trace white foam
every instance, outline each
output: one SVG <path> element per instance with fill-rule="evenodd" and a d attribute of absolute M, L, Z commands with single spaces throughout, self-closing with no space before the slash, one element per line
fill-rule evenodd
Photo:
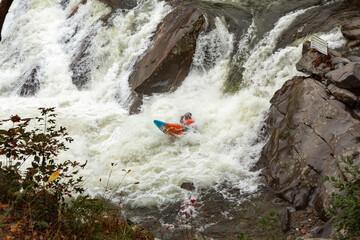
<path fill-rule="evenodd" d="M 243 192 L 255 192 L 258 186 L 257 174 L 249 171 L 258 159 L 263 143 L 257 142 L 264 116 L 269 106 L 269 99 L 282 83 L 297 73 L 294 65 L 300 57 L 301 47 L 287 47 L 273 53 L 277 38 L 303 10 L 284 16 L 256 47 L 249 54 L 244 64 L 244 85 L 238 93 L 230 95 L 224 94 L 222 90 L 229 71 L 234 39 L 220 19 L 216 19 L 216 28 L 207 35 L 200 37 L 193 68 L 181 86 L 173 93 L 159 94 L 145 98 L 141 114 L 129 116 L 126 109 L 129 92 L 127 80 L 136 59 L 147 50 L 151 42 L 151 37 L 159 23 L 170 9 L 164 2 L 146 1 L 134 9 L 124 12 L 118 12 L 109 26 L 98 24 L 97 19 L 109 13 L 109 9 L 97 1 L 88 0 L 73 17 L 67 18 L 80 1 L 71 1 L 65 10 L 55 1 L 44 1 L 36 0 L 23 5 L 18 0 L 9 16 L 13 23 L 7 23 L 5 41 L 0 43 L 0 120 L 17 113 L 22 117 L 38 116 L 37 107 L 56 107 L 59 125 L 65 126 L 75 141 L 69 146 L 70 150 L 60 156 L 61 160 L 71 159 L 82 162 L 88 159 L 88 164 L 82 174 L 86 176 L 86 186 L 92 194 L 104 192 L 98 180 L 106 181 L 112 163 L 116 163 L 110 182 L 112 188 L 121 183 L 120 190 L 126 193 L 125 202 L 138 206 L 151 206 L 187 198 L 189 193 L 180 187 L 183 182 L 193 182 L 196 187 L 213 187 L 226 194 L 221 184 L 226 182 Z M 84 39 L 90 35 L 92 39 L 88 59 L 91 75 L 87 89 L 80 91 L 72 84 L 70 64 Z M 161 133 L 153 123 L 154 119 L 170 122 L 178 122 L 181 114 L 191 111 L 197 124 L 197 133 L 191 133 L 180 138 L 174 138 Z M 25 98 L 17 96 L 15 87 L 24 72 L 35 63 L 40 65 L 41 91 L 34 97 Z M 201 53 L 205 47 L 209 51 L 208 59 Z M 124 179 L 122 169 L 132 170 Z"/>

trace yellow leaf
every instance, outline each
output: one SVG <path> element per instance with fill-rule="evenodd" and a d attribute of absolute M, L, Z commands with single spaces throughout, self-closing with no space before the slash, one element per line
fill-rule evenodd
<path fill-rule="evenodd" d="M 17 226 L 15 225 L 16 226 L 12 226 L 10 231 L 13 232 L 15 232 L 17 230 Z"/>
<path fill-rule="evenodd" d="M 49 178 L 47 182 L 50 182 L 56 180 L 59 176 L 59 174 L 60 170 L 57 171 L 52 173 L 52 174 Z"/>

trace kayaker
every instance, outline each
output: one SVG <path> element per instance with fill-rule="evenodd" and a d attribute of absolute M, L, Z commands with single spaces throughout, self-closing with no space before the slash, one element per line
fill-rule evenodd
<path fill-rule="evenodd" d="M 180 121 L 181 124 L 185 126 L 190 126 L 190 125 L 195 123 L 193 119 L 192 118 L 192 114 L 189 112 L 185 113 L 185 114 L 181 116 Z"/>

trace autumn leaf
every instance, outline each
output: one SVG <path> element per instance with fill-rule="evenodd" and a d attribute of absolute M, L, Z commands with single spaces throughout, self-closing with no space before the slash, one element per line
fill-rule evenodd
<path fill-rule="evenodd" d="M 15 226 L 12 226 L 10 231 L 13 232 L 15 232 L 17 229 L 17 225 L 13 225 Z"/>
<path fill-rule="evenodd" d="M 52 174 L 49 178 L 47 182 L 50 182 L 56 180 L 59 176 L 59 174 L 60 170 L 57 171 L 52 173 Z"/>
<path fill-rule="evenodd" d="M 11 116 L 11 121 L 14 122 L 20 122 L 21 118 L 17 115 L 13 116 Z"/>
<path fill-rule="evenodd" d="M 0 209 L 4 209 L 8 207 L 8 204 L 4 204 L 0 203 Z"/>

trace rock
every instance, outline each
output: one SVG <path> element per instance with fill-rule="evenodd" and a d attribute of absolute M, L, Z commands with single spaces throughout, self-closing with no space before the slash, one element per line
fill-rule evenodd
<path fill-rule="evenodd" d="M 150 95 L 156 93 L 161 93 L 175 91 L 189 73 L 193 58 L 196 49 L 198 37 L 200 32 L 205 34 L 216 28 L 215 20 L 219 18 L 226 22 L 229 32 L 233 31 L 235 38 L 240 38 L 246 29 L 250 26 L 252 17 L 251 13 L 244 10 L 231 4 L 221 3 L 207 3 L 199 1 L 175 1 L 168 2 L 175 9 L 163 19 L 156 32 L 153 38 L 153 43 L 149 51 L 137 61 L 129 78 L 129 85 L 132 91 L 144 95 Z M 211 60 L 207 63 L 210 67 L 217 62 L 212 62 L 211 57 L 206 58 L 211 53 L 204 50 L 205 58 Z"/>
<path fill-rule="evenodd" d="M 40 82 L 38 78 L 38 75 L 39 67 L 34 67 L 29 73 L 25 74 L 23 83 L 18 91 L 18 94 L 21 96 L 27 97 L 28 96 L 34 96 L 40 88 Z"/>
<path fill-rule="evenodd" d="M 148 94 L 165 92 L 175 90 L 182 81 L 187 75 L 190 70 L 192 62 L 192 58 L 196 48 L 196 41 L 200 31 L 204 23 L 204 18 L 201 12 L 193 6 L 181 5 L 165 17 L 159 27 L 154 37 L 153 45 L 149 51 L 134 65 L 134 70 L 129 79 L 129 84 L 132 90 L 142 94 Z"/>
<path fill-rule="evenodd" d="M 338 64 L 342 63 L 340 64 L 345 64 L 350 63 L 350 60 L 348 58 L 340 57 L 336 57 L 332 59 L 332 62 L 334 65 Z"/>
<path fill-rule="evenodd" d="M 185 182 L 183 184 L 182 182 L 181 188 L 183 189 L 187 189 L 185 190 L 191 191 L 195 190 L 195 187 L 193 183 L 191 182 Z"/>
<path fill-rule="evenodd" d="M 319 238 L 326 237 L 330 237 L 333 231 L 333 218 L 329 220 L 326 223 L 319 228 L 315 235 L 315 236 Z"/>
<path fill-rule="evenodd" d="M 360 29 L 355 29 L 353 30 L 342 30 L 342 34 L 348 39 L 353 40 L 360 40 Z"/>
<path fill-rule="evenodd" d="M 358 16 L 357 18 L 353 18 L 349 21 L 346 21 L 342 27 L 341 31 L 344 36 L 345 37 L 351 40 L 360 40 L 360 19 Z"/>
<path fill-rule="evenodd" d="M 281 229 L 284 232 L 286 232 L 290 230 L 290 212 L 288 208 L 287 208 L 285 209 L 284 209 L 280 212 L 279 217 L 280 217 Z"/>
<path fill-rule="evenodd" d="M 328 53 L 335 57 L 340 58 L 342 57 L 342 54 L 341 53 L 337 51 L 332 49 L 328 49 Z"/>
<path fill-rule="evenodd" d="M 300 210 L 298 209 L 303 209 L 307 206 L 309 194 L 310 190 L 307 188 L 303 188 L 299 190 L 295 196 L 293 203 L 295 209 Z"/>
<path fill-rule="evenodd" d="M 303 44 L 303 53 L 302 57 L 296 65 L 297 70 L 311 75 L 312 74 L 322 77 L 332 69 L 332 60 L 333 56 L 329 55 L 324 55 L 315 50 L 310 49 L 310 42 L 308 41 Z"/>
<path fill-rule="evenodd" d="M 142 96 L 139 94 L 133 94 L 132 99 L 132 103 L 130 107 L 129 112 L 131 115 L 138 114 L 140 112 L 142 104 L 143 104 Z"/>
<path fill-rule="evenodd" d="M 112 7 L 113 10 L 121 9 L 125 9 L 127 10 L 135 8 L 138 4 L 138 1 L 136 0 L 100 0 L 103 2 L 107 4 Z"/>
<path fill-rule="evenodd" d="M 72 81 L 75 86 L 80 90 L 84 89 L 85 88 L 87 83 L 91 76 L 91 70 L 89 62 L 89 54 L 88 50 L 90 46 L 92 37 L 87 37 L 83 42 L 78 50 L 76 55 L 73 59 L 70 65 L 70 69 L 72 69 Z"/>
<path fill-rule="evenodd" d="M 13 0 L 1 0 L 0 3 L 0 41 L 2 40 L 2 36 L 1 34 L 3 25 L 7 14 L 12 4 Z"/>
<path fill-rule="evenodd" d="M 350 48 L 354 48 L 358 46 L 360 46 L 360 40 L 354 40 L 349 42 L 345 45 Z"/>
<path fill-rule="evenodd" d="M 360 63 L 360 57 L 358 56 L 351 55 L 347 57 L 351 62 L 356 62 Z"/>
<path fill-rule="evenodd" d="M 327 73 L 325 77 L 327 78 L 337 86 L 341 88 L 350 89 L 356 88 L 360 88 L 360 63 L 356 63 L 352 62 L 344 66 L 343 68 L 337 69 L 328 73 Z"/>
<path fill-rule="evenodd" d="M 360 17 L 353 17 L 355 18 L 350 18 L 350 20 L 345 21 L 345 22 L 342 27 L 343 30 L 349 30 L 360 29 Z"/>
<path fill-rule="evenodd" d="M 342 89 L 337 87 L 333 84 L 330 84 L 328 87 L 329 90 L 332 95 L 338 100 L 354 108 L 356 106 L 357 102 L 357 97 L 351 92 L 345 89 Z"/>
<path fill-rule="evenodd" d="M 351 115 L 344 104 L 336 100 L 331 100 L 327 88 L 321 83 L 312 78 L 296 77 L 284 83 L 284 85 L 275 94 L 271 100 L 271 106 L 266 123 L 266 132 L 269 137 L 263 149 L 259 163 L 263 167 L 262 174 L 264 180 L 281 198 L 286 199 L 297 208 L 303 208 L 307 205 L 312 206 L 317 212 L 323 216 L 329 206 L 328 196 L 335 190 L 329 182 L 323 183 L 321 179 L 325 176 L 339 176 L 343 171 L 344 166 L 341 162 L 342 157 L 351 156 L 356 164 L 360 162 L 359 155 L 354 154 L 360 152 L 360 144 L 358 140 L 360 136 L 360 122 Z"/>

